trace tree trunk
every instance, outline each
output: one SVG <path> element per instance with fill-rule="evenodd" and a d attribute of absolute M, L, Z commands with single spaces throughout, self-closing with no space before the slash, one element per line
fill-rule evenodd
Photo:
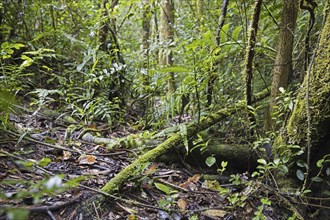
<path fill-rule="evenodd" d="M 261 11 L 262 0 L 256 0 L 255 2 L 253 15 L 250 27 L 249 34 L 248 43 L 246 51 L 245 60 L 244 72 L 245 80 L 245 99 L 247 107 L 252 105 L 252 98 L 253 94 L 252 89 L 253 65 L 253 61 L 255 53 L 254 47 L 255 47 L 257 33 L 259 20 L 260 11 Z M 249 113 L 249 119 L 251 124 L 255 124 L 255 118 L 253 114 L 254 113 Z"/>
<path fill-rule="evenodd" d="M 329 139 L 330 127 L 330 71 L 330 16 L 328 16 L 322 32 L 317 54 L 310 73 L 305 75 L 303 84 L 298 94 L 294 109 L 287 126 L 288 142 L 298 144 L 305 147 L 307 138 L 307 130 L 310 130 L 312 139 L 311 143 L 313 147 L 324 147 L 319 150 L 323 150 L 328 146 L 322 146 L 322 144 Z M 308 124 L 308 115 L 310 115 L 310 128 Z M 308 106 L 306 106 L 306 96 L 308 99 Z M 310 110 L 308 114 L 306 108 Z"/>
<path fill-rule="evenodd" d="M 173 34 L 174 16 L 174 4 L 173 0 L 162 0 L 161 3 L 161 29 L 160 34 L 161 34 L 160 38 L 164 45 L 162 49 L 160 50 L 159 55 L 159 64 L 162 66 L 172 66 L 173 64 L 173 56 L 171 46 L 172 48 L 171 43 L 173 42 L 174 32 Z M 168 86 L 167 91 L 168 89 L 168 94 L 171 95 L 175 90 L 175 84 L 174 73 L 169 71 L 168 76 Z"/>
<path fill-rule="evenodd" d="M 207 106 L 210 106 L 212 103 L 212 98 L 214 89 L 214 85 L 218 77 L 218 74 L 216 73 L 216 69 L 220 67 L 221 63 L 221 60 L 217 60 L 214 67 L 210 69 L 209 73 L 207 91 Z M 222 4 L 221 14 L 219 17 L 219 24 L 217 30 L 216 40 L 216 44 L 219 48 L 220 46 L 220 36 L 221 30 L 225 23 L 225 20 L 227 12 L 227 8 L 229 1 L 230 0 L 224 0 Z"/>
<path fill-rule="evenodd" d="M 125 62 L 121 54 L 119 43 L 117 39 L 115 20 L 111 18 L 111 14 L 114 8 L 119 2 L 119 0 L 111 0 L 109 3 L 109 0 L 103 0 L 102 3 L 103 16 L 100 25 L 99 35 L 100 49 L 108 53 L 111 57 L 111 62 L 117 66 L 121 65 L 125 65 Z M 125 79 L 124 75 L 126 70 L 122 69 L 114 72 L 111 82 L 109 85 L 109 92 L 108 97 L 109 101 L 115 101 L 116 99 L 120 100 L 119 104 L 122 108 L 125 104 Z M 106 8 L 106 4 L 110 3 L 110 12 Z"/>
<path fill-rule="evenodd" d="M 291 1 L 284 0 L 283 3 L 284 3 L 283 8 L 281 20 L 279 39 L 279 43 L 276 57 L 274 65 L 272 72 L 271 99 L 269 109 L 270 110 L 266 113 L 267 117 L 265 121 L 266 122 L 265 126 L 267 130 L 271 130 L 272 126 L 271 118 L 274 111 L 275 100 L 279 93 L 279 88 L 282 87 L 286 89 L 289 83 L 292 76 L 292 55 L 294 39 L 294 31 L 298 12 L 299 6 L 299 0 L 289 0 Z"/>

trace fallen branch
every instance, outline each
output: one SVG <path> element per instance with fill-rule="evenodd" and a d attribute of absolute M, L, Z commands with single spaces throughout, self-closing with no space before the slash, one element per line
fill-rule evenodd
<path fill-rule="evenodd" d="M 158 157 L 166 153 L 171 149 L 181 144 L 182 140 L 182 136 L 180 133 L 176 133 L 155 148 L 142 155 L 131 164 L 126 167 L 106 184 L 101 190 L 110 194 L 118 191 L 121 186 L 131 177 L 135 174 L 141 172 L 144 167 L 140 165 L 151 161 L 155 161 Z M 241 101 L 232 107 L 221 110 L 215 113 L 211 114 L 206 117 L 202 118 L 200 123 L 194 122 L 187 125 L 187 138 L 192 137 L 196 135 L 200 132 L 208 128 L 238 111 L 244 108 L 244 105 Z"/>
<path fill-rule="evenodd" d="M 106 193 L 111 194 L 117 192 L 123 184 L 137 173 L 141 173 L 144 168 L 143 164 L 156 160 L 160 156 L 166 153 L 171 149 L 176 147 L 180 145 L 182 141 L 182 137 L 181 133 L 177 132 L 155 148 L 149 151 L 142 155 L 126 167 L 107 183 L 101 190 Z M 215 113 L 210 114 L 207 116 L 201 119 L 200 123 L 196 122 L 192 122 L 186 125 L 187 134 L 186 135 L 188 139 L 195 136 L 200 132 L 212 126 L 220 121 L 237 112 L 245 108 L 245 104 L 242 100 L 232 106 L 224 109 L 222 109 Z M 255 102 L 259 101 L 265 97 L 265 94 L 269 94 L 268 89 L 266 89 L 259 93 L 255 95 Z"/>

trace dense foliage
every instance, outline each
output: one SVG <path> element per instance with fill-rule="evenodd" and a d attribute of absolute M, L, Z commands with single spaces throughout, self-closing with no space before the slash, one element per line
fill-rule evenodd
<path fill-rule="evenodd" d="M 244 98 L 246 85 L 244 72 L 251 19 L 254 15 L 254 1 L 250 0 L 239 1 L 193 0 L 186 1 L 172 0 L 173 21 L 168 23 L 169 29 L 164 31 L 164 27 L 170 18 L 164 20 L 162 13 L 167 1 L 155 0 L 85 0 L 81 1 L 29 0 L 20 1 L 7 0 L 0 2 L 0 121 L 2 130 L 12 130 L 13 126 L 9 123 L 10 113 L 18 114 L 22 107 L 29 108 L 33 115 L 50 108 L 58 113 L 58 117 L 68 115 L 81 122 L 81 126 L 92 125 L 99 122 L 106 123 L 109 130 L 127 128 L 134 133 L 149 129 L 155 131 L 184 122 L 195 121 L 200 122 L 202 117 L 234 105 Z M 184 124 L 178 127 L 188 153 L 189 144 L 193 144 L 192 150 L 197 148 L 204 152 L 211 137 L 220 137 L 223 144 L 249 144 L 253 150 L 266 150 L 267 156 L 271 156 L 271 148 L 265 148 L 276 140 L 283 132 L 294 106 L 294 98 L 304 77 L 311 55 L 306 55 L 306 35 L 309 30 L 311 11 L 300 8 L 293 36 L 294 40 L 293 59 L 292 63 L 293 71 L 290 77 L 290 84 L 285 88 L 281 87 L 270 117 L 272 127 L 266 126 L 270 98 L 261 99 L 241 111 L 236 112 L 203 133 L 187 140 L 187 129 Z M 262 4 L 254 51 L 252 89 L 254 95 L 265 90 L 269 92 L 272 81 L 272 73 L 277 51 L 283 6 L 285 1 L 265 0 Z M 306 188 L 306 180 L 309 168 L 305 161 L 294 161 L 306 151 L 303 146 L 288 142 L 279 157 L 273 161 L 261 156 L 258 161 L 259 166 L 253 177 L 273 180 L 272 172 L 288 173 L 292 164 L 298 164 L 299 169 L 292 171 L 298 180 L 305 182 L 300 193 L 304 194 L 309 192 Z M 308 41 L 312 52 L 316 49 L 327 9 L 327 1 L 319 1 L 317 6 L 313 11 L 315 18 Z M 207 166 L 212 166 L 218 162 L 218 173 L 225 171 L 228 163 L 217 161 L 212 155 L 205 160 Z M 262 219 L 262 207 L 255 213 L 256 219 Z M 171 76 L 174 80 L 174 91 L 169 91 Z M 322 171 L 327 156 L 323 156 L 322 162 L 318 161 Z M 270 205 L 268 200 L 263 197 L 262 204 Z M 171 60 L 163 63 L 161 56 Z M 161 191 L 166 191 L 166 187 L 158 185 Z M 255 123 L 250 120 L 251 113 L 255 118 Z M 65 136 L 65 140 L 70 131 L 68 127 Z M 320 174 L 315 174 L 317 182 Z M 307 4 L 314 1 L 302 1 Z M 229 4 L 224 8 L 225 1 Z M 18 142 L 24 138 L 24 133 Z M 39 193 L 53 193 L 47 191 Z"/>

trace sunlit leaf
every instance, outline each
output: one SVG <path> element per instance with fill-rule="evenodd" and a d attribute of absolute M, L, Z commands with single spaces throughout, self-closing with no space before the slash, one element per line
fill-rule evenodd
<path fill-rule="evenodd" d="M 214 165 L 216 162 L 216 158 L 212 156 L 208 157 L 207 157 L 205 161 L 206 165 L 210 167 Z"/>
<path fill-rule="evenodd" d="M 271 201 L 267 198 L 261 198 L 261 200 L 260 200 L 262 204 L 267 205 L 271 205 Z"/>
<path fill-rule="evenodd" d="M 185 124 L 181 124 L 179 125 L 180 131 L 180 133 L 184 143 L 185 148 L 187 153 L 189 152 L 189 145 L 187 135 L 187 129 Z"/>
<path fill-rule="evenodd" d="M 268 162 L 264 159 L 258 159 L 257 162 L 261 164 L 266 165 L 267 163 Z"/>
<path fill-rule="evenodd" d="M 279 90 L 283 95 L 285 93 L 285 89 L 282 87 L 280 87 Z"/>
<path fill-rule="evenodd" d="M 318 165 L 316 166 L 320 168 L 321 167 L 322 167 L 324 160 L 325 159 L 322 159 L 318 160 L 316 164 Z"/>
<path fill-rule="evenodd" d="M 161 183 L 154 183 L 154 184 L 158 190 L 162 191 L 163 192 L 167 195 L 169 195 L 173 192 L 175 191 L 172 189 L 172 188 L 165 185 Z"/>
<path fill-rule="evenodd" d="M 51 159 L 46 157 L 44 158 L 42 158 L 38 163 L 39 166 L 44 167 L 48 165 L 51 161 Z"/>
<path fill-rule="evenodd" d="M 52 177 L 45 183 L 45 187 L 48 189 L 51 189 L 58 188 L 62 187 L 62 178 L 57 175 L 56 175 Z"/>
<path fill-rule="evenodd" d="M 232 39 L 235 41 L 237 41 L 240 33 L 241 33 L 242 28 L 241 24 L 240 26 L 236 27 L 232 34 Z"/>

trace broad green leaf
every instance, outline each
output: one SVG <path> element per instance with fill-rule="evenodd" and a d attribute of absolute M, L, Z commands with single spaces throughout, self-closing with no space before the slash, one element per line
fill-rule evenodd
<path fill-rule="evenodd" d="M 216 158 L 212 156 L 208 157 L 205 161 L 206 165 L 210 167 L 214 165 L 216 162 Z"/>
<path fill-rule="evenodd" d="M 259 172 L 256 171 L 252 173 L 251 177 L 255 177 L 260 175 Z"/>
<path fill-rule="evenodd" d="M 299 168 L 296 172 L 296 175 L 299 180 L 303 181 L 305 178 L 305 174 L 304 176 L 303 170 L 302 172 Z"/>
<path fill-rule="evenodd" d="M 299 160 L 296 162 L 297 166 L 304 168 L 308 166 L 307 165 L 305 161 Z"/>
<path fill-rule="evenodd" d="M 273 161 L 275 165 L 278 165 L 280 161 L 280 159 L 279 158 L 275 158 L 277 159 L 273 159 L 275 160 Z"/>
<path fill-rule="evenodd" d="M 297 155 L 301 155 L 305 152 L 303 150 L 299 150 L 296 154 Z"/>
<path fill-rule="evenodd" d="M 316 177 L 311 178 L 311 181 L 316 182 L 321 182 L 324 180 L 320 177 L 316 176 Z"/>
<path fill-rule="evenodd" d="M 157 187 L 156 188 L 163 192 L 167 195 L 169 195 L 173 192 L 175 191 L 172 189 L 172 188 L 165 185 L 161 183 L 155 183 L 153 184 Z"/>
<path fill-rule="evenodd" d="M 317 161 L 317 167 L 320 167 L 318 168 L 322 167 L 324 160 L 325 159 L 321 159 Z"/>
<path fill-rule="evenodd" d="M 265 205 L 269 205 L 270 206 L 271 205 L 271 201 L 267 198 L 261 198 L 261 203 Z"/>
<path fill-rule="evenodd" d="M 208 44 L 213 42 L 213 35 L 211 31 L 210 30 L 208 31 L 203 34 L 202 35 L 202 40 L 205 42 L 203 43 L 207 43 Z"/>
<path fill-rule="evenodd" d="M 258 163 L 266 165 L 267 163 L 265 159 L 258 159 L 257 161 Z"/>
<path fill-rule="evenodd" d="M 284 165 L 282 165 L 282 164 L 278 166 L 279 170 L 280 170 L 285 173 L 288 173 L 288 167 Z"/>
<path fill-rule="evenodd" d="M 51 159 L 49 158 L 42 158 L 38 163 L 39 166 L 44 167 L 48 165 L 51 161 Z"/>
<path fill-rule="evenodd" d="M 232 39 L 236 41 L 237 41 L 240 33 L 241 33 L 242 28 L 241 24 L 240 26 L 236 27 L 232 34 Z"/>
<path fill-rule="evenodd" d="M 70 179 L 67 181 L 66 181 L 65 185 L 69 187 L 77 187 L 81 181 L 83 181 L 87 179 L 87 177 L 83 176 L 78 176 L 80 177 Z M 89 179 L 92 177 L 88 177 Z"/>
<path fill-rule="evenodd" d="M 220 38 L 221 42 L 223 42 L 227 41 L 228 31 L 230 24 L 231 23 L 226 23 L 228 24 L 225 24 L 222 28 L 220 32 Z"/>
<path fill-rule="evenodd" d="M 283 163 L 287 163 L 290 159 L 289 157 L 285 156 L 282 158 Z"/>
<path fill-rule="evenodd" d="M 24 44 L 16 43 L 11 46 L 14 47 L 16 49 L 21 49 L 19 48 L 26 46 Z"/>
<path fill-rule="evenodd" d="M 23 54 L 21 57 L 22 60 L 33 60 L 31 58 Z"/>
<path fill-rule="evenodd" d="M 4 49 L 8 48 L 9 46 L 9 42 L 5 41 L 7 42 L 4 42 L 1 44 L 1 48 Z"/>
<path fill-rule="evenodd" d="M 28 59 L 30 60 L 26 60 L 20 65 L 20 69 L 21 69 L 31 66 L 33 63 L 32 59 Z"/>

